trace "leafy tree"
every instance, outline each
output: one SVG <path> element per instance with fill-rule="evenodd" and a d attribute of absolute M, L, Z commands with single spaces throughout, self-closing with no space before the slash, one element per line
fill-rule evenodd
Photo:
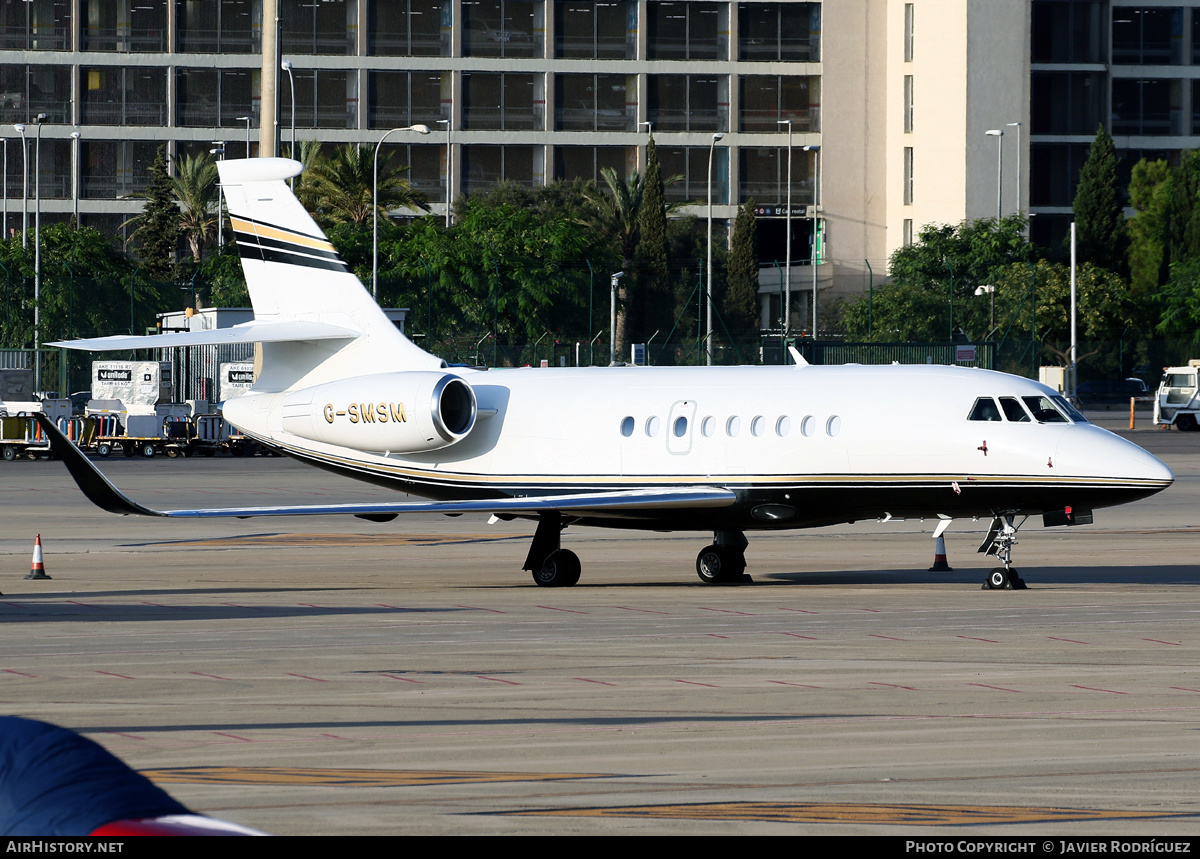
<path fill-rule="evenodd" d="M 146 201 L 141 213 L 129 220 L 135 228 L 129 238 L 137 243 L 143 269 L 153 277 L 164 279 L 169 277 L 176 261 L 175 255 L 178 240 L 180 212 L 176 200 L 171 178 L 168 172 L 165 147 L 160 147 L 156 156 L 149 168 L 151 180 L 145 191 L 138 195 Z"/>
<path fill-rule="evenodd" d="M 1081 170 L 1073 205 L 1076 227 L 1077 250 L 1080 259 L 1118 273 L 1126 271 L 1126 235 L 1120 188 L 1117 177 L 1117 159 L 1112 139 L 1101 125 L 1090 148 L 1088 158 Z"/>
<path fill-rule="evenodd" d="M 1165 160 L 1149 161 L 1143 158 L 1134 166 L 1129 187 L 1130 203 L 1137 213 L 1128 223 L 1129 243 L 1129 267 L 1132 293 L 1137 294 L 1152 294 L 1168 278 L 1170 213 L 1173 185 L 1170 168 Z"/>
<path fill-rule="evenodd" d="M 753 209 L 754 201 L 748 200 L 739 210 L 734 222 L 729 258 L 726 293 L 724 303 L 724 314 L 726 325 L 734 335 L 754 333 L 758 328 L 757 298 L 759 269 L 756 248 L 756 220 Z"/>
<path fill-rule="evenodd" d="M 639 242 L 637 250 L 637 269 L 633 284 L 636 291 L 634 297 L 634 327 L 643 328 L 642 337 L 669 326 L 673 310 L 669 280 L 667 222 L 667 209 L 664 198 L 664 185 L 653 136 L 647 145 L 647 169 L 644 180 L 644 192 L 639 214 Z"/>
<path fill-rule="evenodd" d="M 623 183 L 612 168 L 603 168 L 601 174 L 607 187 L 607 194 L 596 189 L 588 194 L 591 210 L 589 221 L 599 232 L 607 237 L 620 258 L 620 266 L 625 275 L 618 283 L 618 301 L 615 338 L 619 355 L 623 353 L 627 340 L 627 319 L 629 300 L 629 283 L 632 277 L 635 258 L 640 237 L 640 211 L 644 196 L 644 182 L 642 176 L 635 170 Z"/>
<path fill-rule="evenodd" d="M 1200 345 L 1200 256 L 1171 264 L 1169 281 L 1162 290 L 1163 306 L 1161 320 L 1156 329 L 1161 334 L 1184 337 L 1194 345 Z"/>
<path fill-rule="evenodd" d="M 248 307 L 251 303 L 236 243 L 229 242 L 217 253 L 210 254 L 203 262 L 198 272 L 194 272 L 197 284 L 203 284 L 212 307 Z"/>
<path fill-rule="evenodd" d="M 220 226 L 216 209 L 219 200 L 218 191 L 218 174 L 216 164 L 207 152 L 196 156 L 186 156 L 177 160 L 177 175 L 171 179 L 171 187 L 178 205 L 177 228 L 187 240 L 195 264 L 202 263 L 204 246 L 215 236 Z"/>
<path fill-rule="evenodd" d="M 372 224 L 374 213 L 378 211 L 381 221 L 386 219 L 388 211 L 398 208 L 429 211 L 426 195 L 412 188 L 402 175 L 409 168 L 391 166 L 393 150 L 381 155 L 378 188 L 378 200 L 374 200 L 374 161 L 375 147 L 369 144 L 347 144 L 338 148 L 331 158 L 319 160 L 305 172 L 311 173 L 312 192 L 317 204 L 318 220 L 330 223 Z"/>
<path fill-rule="evenodd" d="M 1173 173 L 1169 217 L 1169 263 L 1180 263 L 1192 258 L 1200 257 L 1200 152 L 1193 150 L 1182 153 L 1180 167 Z"/>

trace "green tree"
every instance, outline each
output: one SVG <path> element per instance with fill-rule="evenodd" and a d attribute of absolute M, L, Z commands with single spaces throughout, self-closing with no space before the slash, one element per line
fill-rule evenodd
<path fill-rule="evenodd" d="M 1088 158 L 1081 170 L 1073 204 L 1076 227 L 1077 252 L 1079 259 L 1118 273 L 1126 272 L 1126 234 L 1120 187 L 1117 176 L 1117 159 L 1112 139 L 1101 125 L 1090 148 Z"/>
<path fill-rule="evenodd" d="M 664 183 L 652 135 L 647 146 L 647 168 L 644 180 L 644 192 L 639 214 L 639 241 L 637 251 L 637 269 L 633 284 L 635 291 L 633 298 L 633 328 L 641 329 L 641 337 L 649 336 L 656 330 L 663 331 L 671 322 L 674 304 L 669 277 L 667 223 L 667 208 L 664 197 Z"/>
<path fill-rule="evenodd" d="M 748 200 L 739 210 L 734 222 L 729 258 L 726 293 L 724 303 L 724 316 L 726 324 L 734 336 L 755 333 L 758 328 L 758 312 L 757 301 L 759 268 L 756 247 L 756 220 L 753 209 L 753 200 Z"/>
<path fill-rule="evenodd" d="M 156 156 L 149 168 L 151 180 L 145 191 L 138 195 L 145 200 L 142 212 L 129 220 L 134 228 L 129 239 L 136 243 L 143 268 L 150 276 L 160 279 L 169 278 L 176 261 L 176 250 L 178 241 L 180 214 L 167 164 L 165 147 L 160 147 Z"/>
<path fill-rule="evenodd" d="M 1162 290 L 1162 310 L 1161 319 L 1156 329 L 1160 334 L 1184 338 L 1193 345 L 1200 345 L 1200 256 L 1171 264 L 1169 280 Z"/>
<path fill-rule="evenodd" d="M 374 161 L 375 147 L 369 144 L 347 144 L 338 148 L 330 159 L 320 159 L 305 171 L 310 174 L 319 222 L 372 225 L 374 213 L 378 211 L 381 222 L 390 210 L 401 208 L 429 211 L 426 195 L 412 188 L 403 175 L 409 168 L 392 166 L 393 149 L 381 154 L 377 199 L 374 199 Z"/>
<path fill-rule="evenodd" d="M 1182 153 L 1180 166 L 1174 171 L 1172 176 L 1169 218 L 1169 263 L 1176 264 L 1200 256 L 1200 152 L 1191 150 Z"/>
<path fill-rule="evenodd" d="M 615 338 L 619 355 L 623 354 L 627 341 L 627 320 L 629 301 L 629 287 L 640 237 L 640 211 L 644 196 L 644 180 L 636 170 L 623 182 L 612 168 L 603 168 L 601 174 L 607 188 L 607 194 L 596 188 L 587 194 L 592 209 L 587 220 L 599 233 L 607 237 L 620 259 L 620 266 L 625 275 L 618 283 L 618 290 Z"/>
<path fill-rule="evenodd" d="M 178 205 L 177 228 L 187 240 L 194 264 L 202 263 L 204 246 L 215 237 L 220 226 L 217 210 L 219 181 L 216 164 L 208 153 L 193 156 L 186 156 L 176 161 L 177 175 L 171 179 L 171 188 Z"/>
<path fill-rule="evenodd" d="M 1171 171 L 1166 161 L 1141 159 L 1133 168 L 1129 191 L 1131 205 L 1136 211 L 1135 217 L 1128 221 L 1129 245 L 1129 267 L 1132 292 L 1136 295 L 1155 293 L 1168 276 L 1170 215 L 1173 186 Z"/>

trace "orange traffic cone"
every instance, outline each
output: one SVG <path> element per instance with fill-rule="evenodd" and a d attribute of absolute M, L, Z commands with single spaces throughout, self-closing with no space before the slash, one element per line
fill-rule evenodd
<path fill-rule="evenodd" d="M 25 578 L 34 580 L 51 578 L 45 573 L 43 561 L 42 546 L 40 538 L 40 533 L 35 538 L 35 542 L 32 560 L 31 571 Z"/>
<path fill-rule="evenodd" d="M 939 534 L 935 548 L 935 558 L 933 566 L 929 568 L 929 571 L 953 571 L 953 568 L 948 565 L 944 537 Z"/>

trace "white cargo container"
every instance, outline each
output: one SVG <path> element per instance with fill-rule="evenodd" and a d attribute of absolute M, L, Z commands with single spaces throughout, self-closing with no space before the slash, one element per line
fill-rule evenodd
<path fill-rule="evenodd" d="M 218 403 L 242 395 L 251 388 L 254 382 L 254 362 L 225 362 L 220 365 L 219 398 Z"/>
<path fill-rule="evenodd" d="M 172 375 L 170 362 L 157 362 L 104 361 L 92 363 L 92 396 L 94 400 L 120 400 L 128 414 L 154 414 L 157 404 L 172 402 Z"/>

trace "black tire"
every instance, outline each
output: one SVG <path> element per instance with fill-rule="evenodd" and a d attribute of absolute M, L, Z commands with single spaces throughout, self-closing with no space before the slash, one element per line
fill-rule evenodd
<path fill-rule="evenodd" d="M 696 562 L 696 568 L 698 576 L 704 584 L 714 584 L 722 582 L 727 572 L 727 559 L 722 549 L 714 544 L 707 547 L 698 554 Z"/>
<path fill-rule="evenodd" d="M 16 449 L 10 445 L 5 445 L 3 448 L 2 454 L 4 461 L 10 462 L 15 460 L 17 455 Z"/>
<path fill-rule="evenodd" d="M 1001 566 L 993 569 L 989 572 L 986 584 L 987 589 L 1007 589 L 1010 583 L 1009 571 Z"/>
<path fill-rule="evenodd" d="M 97 445 L 96 451 L 98 456 L 102 458 L 106 458 L 110 456 L 112 452 L 112 445 L 107 442 L 102 442 Z"/>
<path fill-rule="evenodd" d="M 151 443 L 147 442 L 141 446 L 140 451 L 141 455 L 145 458 L 153 458 L 156 453 L 155 446 Z"/>
<path fill-rule="evenodd" d="M 533 579 L 538 586 L 545 587 L 569 587 L 577 583 L 581 574 L 581 564 L 577 555 L 573 551 L 561 549 L 550 554 L 543 563 L 541 569 L 533 571 Z"/>
<path fill-rule="evenodd" d="M 135 450 L 134 446 L 130 443 L 123 444 L 123 452 L 126 457 L 131 457 L 135 454 Z"/>
<path fill-rule="evenodd" d="M 1179 415 L 1176 421 L 1176 425 L 1180 431 L 1188 432 L 1195 431 L 1200 428 L 1194 415 L 1188 414 Z"/>

